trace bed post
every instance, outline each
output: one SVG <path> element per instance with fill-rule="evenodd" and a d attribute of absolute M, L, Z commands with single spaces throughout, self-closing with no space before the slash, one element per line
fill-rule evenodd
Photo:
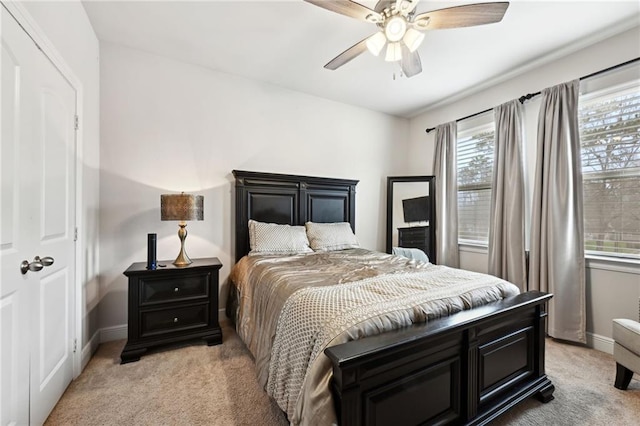
<path fill-rule="evenodd" d="M 467 397 L 461 399 L 466 402 L 461 414 L 464 419 L 471 419 L 477 415 L 478 387 L 478 361 L 479 356 L 478 351 L 478 343 L 477 334 L 475 328 L 470 328 L 463 333 L 465 337 L 463 340 L 464 347 L 462 352 L 463 358 L 463 365 L 466 371 L 463 372 L 462 377 L 468 379 L 462 382 L 462 394 Z"/>
<path fill-rule="evenodd" d="M 340 425 L 355 425 L 363 423 L 363 419 L 360 418 L 361 408 L 360 393 L 358 388 L 356 376 L 357 371 L 351 370 L 345 368 L 336 375 L 333 376 L 332 384 L 333 392 L 339 392 L 342 397 L 333 399 L 336 405 L 336 414 L 339 416 L 338 421 Z"/>
<path fill-rule="evenodd" d="M 536 337 L 536 344 L 535 353 L 537 358 L 536 369 L 536 375 L 539 377 L 546 377 L 545 370 L 545 349 L 546 327 L 546 319 L 548 315 L 546 311 L 546 304 L 541 304 L 536 307 L 537 324 Z M 549 380 L 536 395 L 536 398 L 542 402 L 547 403 L 554 399 L 553 392 L 555 391 L 555 387 Z"/>
<path fill-rule="evenodd" d="M 247 219 L 248 215 L 246 210 L 247 206 L 247 203 L 245 199 L 245 181 L 243 176 L 236 176 L 235 185 L 235 219 L 236 223 L 235 230 L 235 252 L 236 262 L 240 260 L 249 250 L 248 243 L 248 239 L 246 235 L 248 227 L 248 223 Z M 234 175 L 236 174 L 234 170 Z"/>

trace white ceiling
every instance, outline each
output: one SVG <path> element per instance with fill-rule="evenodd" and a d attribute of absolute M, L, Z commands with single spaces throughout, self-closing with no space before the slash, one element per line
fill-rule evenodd
<path fill-rule="evenodd" d="M 100 40 L 115 43 L 294 90 L 402 117 L 408 117 L 462 93 L 468 94 L 490 81 L 496 82 L 517 70 L 522 70 L 560 53 L 566 53 L 640 24 L 640 1 L 512 1 L 502 22 L 478 27 L 430 31 L 419 49 L 424 71 L 412 78 L 400 77 L 398 66 L 366 52 L 335 71 L 323 69 L 324 64 L 349 47 L 376 31 L 375 25 L 339 15 L 300 0 L 168 1 L 84 1 L 84 6 Z M 422 0 L 416 8 L 418 13 L 476 1 L 434 1 Z M 373 8 L 376 0 L 361 0 L 361 4 Z"/>

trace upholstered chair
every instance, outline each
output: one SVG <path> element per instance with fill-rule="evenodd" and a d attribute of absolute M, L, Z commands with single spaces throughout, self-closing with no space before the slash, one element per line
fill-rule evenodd
<path fill-rule="evenodd" d="M 619 389 L 626 390 L 632 378 L 634 372 L 640 374 L 640 323 L 629 319 L 613 319 L 614 358 L 617 366 L 616 377 L 614 386 Z"/>

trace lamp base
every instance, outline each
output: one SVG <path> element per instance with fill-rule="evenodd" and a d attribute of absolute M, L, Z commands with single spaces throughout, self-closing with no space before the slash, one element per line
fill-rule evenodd
<path fill-rule="evenodd" d="M 186 222 L 182 221 L 178 223 L 180 228 L 178 233 L 181 243 L 181 248 L 179 253 L 176 259 L 173 264 L 178 267 L 182 267 L 187 266 L 193 262 L 186 253 L 185 248 L 185 240 L 187 235 L 186 226 Z"/>
<path fill-rule="evenodd" d="M 181 249 L 181 251 L 176 259 L 172 264 L 178 267 L 182 267 L 187 266 L 192 263 L 192 261 Z"/>

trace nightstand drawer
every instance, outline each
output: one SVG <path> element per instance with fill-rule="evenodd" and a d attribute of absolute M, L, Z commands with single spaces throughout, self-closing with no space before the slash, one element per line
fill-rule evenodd
<path fill-rule="evenodd" d="M 412 236 L 408 237 L 404 237 L 402 238 L 402 242 L 417 243 L 428 241 L 428 237 L 422 236 L 424 237 L 415 237 Z"/>
<path fill-rule="evenodd" d="M 209 321 L 209 303 L 194 305 L 182 307 L 173 307 L 170 309 L 164 309 L 145 311 L 141 311 L 140 332 L 140 337 L 146 337 L 159 334 L 178 331 L 195 328 L 206 327 Z"/>
<path fill-rule="evenodd" d="M 420 229 L 416 231 L 409 229 L 410 230 L 405 230 L 401 231 L 403 237 L 407 238 L 422 239 L 427 238 L 428 234 L 425 229 Z"/>
<path fill-rule="evenodd" d="M 140 279 L 140 305 L 142 306 L 151 304 L 169 302 L 195 298 L 207 298 L 209 289 L 209 275 L 198 274 L 198 275 L 184 276 L 160 279 L 154 278 L 150 278 Z"/>

